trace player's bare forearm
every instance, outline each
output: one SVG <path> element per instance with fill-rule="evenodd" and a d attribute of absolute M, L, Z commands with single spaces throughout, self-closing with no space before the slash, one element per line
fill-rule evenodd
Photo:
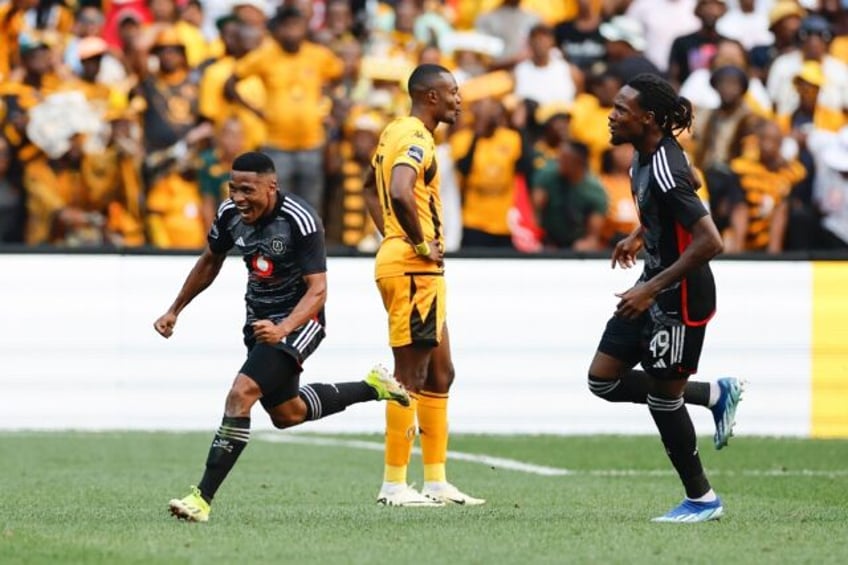
<path fill-rule="evenodd" d="M 216 254 L 207 246 L 204 251 L 198 259 L 187 277 L 177 297 L 168 311 L 178 315 L 193 299 L 210 285 L 215 279 L 219 273 L 226 256 L 225 254 Z"/>
<path fill-rule="evenodd" d="M 363 189 L 363 194 L 368 212 L 381 236 L 385 235 L 383 214 L 377 191 L 376 176 L 375 171 L 372 166 L 366 173 Z"/>
<path fill-rule="evenodd" d="M 774 254 L 783 252 L 783 244 L 786 232 L 788 221 L 788 203 L 785 199 L 777 208 L 773 214 L 771 224 L 769 230 L 769 241 L 767 251 Z"/>
<path fill-rule="evenodd" d="M 692 237 L 692 241 L 680 255 L 677 260 L 645 284 L 650 286 L 654 296 L 664 289 L 679 281 L 687 274 L 698 267 L 705 264 L 723 251 L 723 244 L 722 239 L 711 217 L 707 215 L 702 217 L 691 226 L 690 230 Z"/>
<path fill-rule="evenodd" d="M 306 292 L 292 311 L 286 318 L 277 324 L 282 333 L 280 338 L 284 337 L 307 322 L 315 317 L 325 305 L 327 294 L 327 282 L 326 273 L 316 273 L 304 276 L 307 287 Z"/>
<path fill-rule="evenodd" d="M 390 185 L 390 197 L 393 211 L 400 225 L 413 245 L 424 242 L 423 231 L 421 227 L 414 195 L 414 189 L 417 173 L 412 167 L 402 165 L 393 167 Z"/>

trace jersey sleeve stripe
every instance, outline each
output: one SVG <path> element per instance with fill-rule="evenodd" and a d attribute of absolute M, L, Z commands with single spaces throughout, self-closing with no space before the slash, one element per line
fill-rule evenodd
<path fill-rule="evenodd" d="M 298 204 L 290 200 L 286 200 L 283 204 L 282 209 L 294 217 L 297 224 L 303 236 L 316 232 L 317 228 L 315 220 L 307 210 Z"/>
<path fill-rule="evenodd" d="M 231 208 L 235 207 L 235 205 L 231 199 L 227 199 L 222 202 L 219 207 L 216 214 L 220 217 L 225 211 Z"/>
<path fill-rule="evenodd" d="M 668 165 L 664 147 L 661 147 L 654 155 L 652 162 L 652 167 L 654 176 L 663 192 L 666 192 L 674 188 L 674 178 Z"/>

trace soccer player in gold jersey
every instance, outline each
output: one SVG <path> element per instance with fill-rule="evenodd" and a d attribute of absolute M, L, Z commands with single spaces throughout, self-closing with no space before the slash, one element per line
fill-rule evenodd
<path fill-rule="evenodd" d="M 382 132 L 365 189 L 367 206 L 377 228 L 384 236 L 376 258 L 375 278 L 389 319 L 389 340 L 394 359 L 394 376 L 411 392 L 410 407 L 392 406 L 386 413 L 386 443 L 384 479 L 377 503 L 393 506 L 441 506 L 445 504 L 478 505 L 486 502 L 463 493 L 445 479 L 448 437 L 447 418 L 448 393 L 454 377 L 447 326 L 445 322 L 444 237 L 442 230 L 442 210 L 433 132 L 440 123 L 454 124 L 457 119 L 461 100 L 455 79 L 447 69 L 438 65 L 422 64 L 412 72 L 407 86 L 412 102 L 410 115 L 393 120 Z M 424 485 L 420 493 L 407 484 L 407 469 L 416 430 L 416 418 L 420 432 L 424 469 Z"/>

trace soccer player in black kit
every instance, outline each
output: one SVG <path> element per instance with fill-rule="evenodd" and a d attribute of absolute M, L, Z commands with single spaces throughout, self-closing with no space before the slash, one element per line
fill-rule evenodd
<path fill-rule="evenodd" d="M 716 300 L 715 285 L 709 261 L 723 250 L 722 239 L 705 206 L 695 194 L 694 177 L 687 159 L 675 136 L 692 125 L 692 105 L 657 75 L 640 74 L 619 90 L 608 122 L 613 145 L 629 143 L 636 148 L 631 170 L 631 186 L 640 216 L 640 227 L 614 247 L 611 266 L 632 267 L 639 252 L 644 250 L 644 272 L 633 287 L 620 294 L 615 313 L 608 322 L 589 370 L 589 387 L 592 393 L 610 402 L 647 403 L 669 457 L 685 488 L 686 496 L 683 502 L 653 522 L 701 522 L 720 518 L 725 509 L 707 479 L 698 454 L 695 430 L 685 404 L 709 406 L 716 422 L 715 447 L 722 448 L 731 434 L 742 387 L 736 378 L 724 378 L 715 383 L 687 381 L 696 372 L 704 338 L 706 325 L 714 313 Z M 632 369 L 640 362 L 643 370 Z"/>
<path fill-rule="evenodd" d="M 261 152 L 240 154 L 233 162 L 229 185 L 229 199 L 222 203 L 208 235 L 208 245 L 189 274 L 173 304 L 154 322 L 154 328 L 165 338 L 171 337 L 179 314 L 194 298 L 214 281 L 229 251 L 235 247 L 243 257 L 248 273 L 244 338 L 248 354 L 227 396 L 223 419 L 211 445 L 202 479 L 185 498 L 170 500 L 169 508 L 174 517 L 205 523 L 209 517 L 211 500 L 249 441 L 251 408 L 259 400 L 276 428 L 285 428 L 340 412 L 351 404 L 373 400 L 393 400 L 408 406 L 409 398 L 405 390 L 381 367 L 375 367 L 363 381 L 299 386 L 299 377 L 304 360 L 315 351 L 325 335 L 324 305 L 327 291 L 324 231 L 320 218 L 306 202 L 298 197 L 278 190 L 276 174 L 272 160 Z"/>

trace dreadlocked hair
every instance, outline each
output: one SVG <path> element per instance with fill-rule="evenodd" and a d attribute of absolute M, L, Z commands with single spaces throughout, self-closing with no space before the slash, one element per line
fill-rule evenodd
<path fill-rule="evenodd" d="M 674 89 L 667 81 L 655 74 L 642 73 L 630 80 L 627 85 L 639 92 L 637 99 L 638 103 L 644 110 L 652 112 L 656 123 L 664 134 L 675 138 L 680 132 L 691 129 L 693 118 L 692 103 L 686 98 L 678 95 Z"/>

